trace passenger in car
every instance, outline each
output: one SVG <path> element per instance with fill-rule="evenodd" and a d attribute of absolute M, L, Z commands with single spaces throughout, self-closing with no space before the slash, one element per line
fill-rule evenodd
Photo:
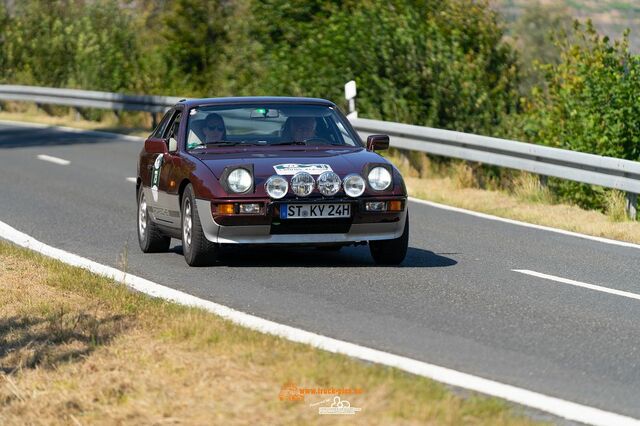
<path fill-rule="evenodd" d="M 207 115 L 204 121 L 204 124 L 202 129 L 205 137 L 205 143 L 213 143 L 218 142 L 225 141 L 227 136 L 226 129 L 223 118 L 219 114 L 215 113 L 211 113 Z"/>

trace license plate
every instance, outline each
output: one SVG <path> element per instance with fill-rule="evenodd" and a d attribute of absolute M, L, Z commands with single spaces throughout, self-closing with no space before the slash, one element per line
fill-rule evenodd
<path fill-rule="evenodd" d="M 322 218 L 346 218 L 350 217 L 350 204 L 346 203 L 342 204 L 280 204 L 280 219 L 299 219 Z"/>

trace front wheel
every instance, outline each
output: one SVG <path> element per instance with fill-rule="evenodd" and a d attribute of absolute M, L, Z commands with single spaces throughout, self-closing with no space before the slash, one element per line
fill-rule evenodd
<path fill-rule="evenodd" d="M 409 233 L 409 217 L 407 212 L 404 229 L 404 230 L 401 236 L 397 238 L 388 240 L 384 240 L 370 241 L 369 244 L 371 254 L 376 264 L 387 265 L 398 265 L 405 259 L 408 247 Z"/>
<path fill-rule="evenodd" d="M 183 252 L 186 262 L 191 266 L 209 266 L 216 262 L 218 254 L 218 245 L 209 241 L 205 236 L 201 225 L 192 186 L 190 183 L 185 189 L 182 200 L 182 234 Z"/>

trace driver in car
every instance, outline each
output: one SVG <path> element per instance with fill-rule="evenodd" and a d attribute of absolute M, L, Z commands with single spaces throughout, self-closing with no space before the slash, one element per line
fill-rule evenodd
<path fill-rule="evenodd" d="M 312 138 L 316 136 L 316 119 L 312 117 L 290 117 L 290 134 L 293 141 L 304 141 L 308 139 Z"/>

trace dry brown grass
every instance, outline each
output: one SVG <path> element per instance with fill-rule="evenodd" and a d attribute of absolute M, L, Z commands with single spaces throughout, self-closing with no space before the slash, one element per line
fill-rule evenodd
<path fill-rule="evenodd" d="M 517 416 L 507 404 L 496 399 L 475 396 L 463 399 L 435 382 L 396 370 L 368 364 L 241 328 L 203 311 L 183 307 L 137 294 L 114 282 L 0 242 L 0 425 L 115 424 L 330 424 L 480 424 L 532 424 L 527 418 Z M 342 397 L 363 410 L 354 416 L 321 416 L 310 404 L 327 399 L 326 395 L 308 395 L 304 402 L 280 401 L 280 387 L 289 380 L 301 387 L 347 387 L 364 389 L 364 394 Z"/>
<path fill-rule="evenodd" d="M 564 204 L 546 204 L 539 202 L 523 201 L 517 197 L 501 191 L 494 191 L 471 188 L 459 189 L 451 178 L 436 178 L 424 179 L 408 178 L 406 183 L 411 196 L 423 199 L 502 217 L 591 235 L 636 243 L 640 243 L 640 223 L 626 220 L 619 222 L 615 221 L 608 215 L 595 211 L 584 210 L 578 207 Z"/>
<path fill-rule="evenodd" d="M 56 107 L 57 114 L 53 115 L 48 114 L 31 103 L 10 103 L 6 105 L 5 109 L 0 111 L 0 120 L 16 121 L 23 122 L 32 122 L 54 126 L 62 126 L 71 127 L 88 130 L 96 130 L 105 131 L 143 137 L 147 137 L 151 132 L 151 123 L 150 118 L 143 113 L 135 112 L 124 112 L 119 119 L 114 113 L 104 111 L 101 121 L 86 120 L 77 114 L 70 108 Z"/>

